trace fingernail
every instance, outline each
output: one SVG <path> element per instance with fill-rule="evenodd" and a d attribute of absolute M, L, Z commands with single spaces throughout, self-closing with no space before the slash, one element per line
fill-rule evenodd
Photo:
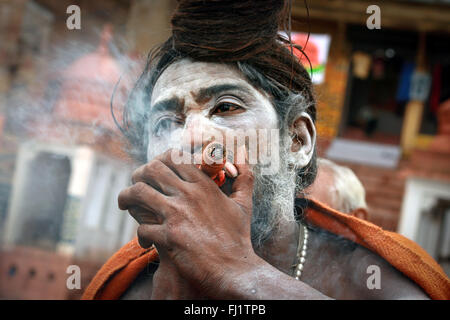
<path fill-rule="evenodd" d="M 232 163 L 228 162 L 226 162 L 224 166 L 225 171 L 232 177 L 234 178 L 237 177 L 238 173 L 237 169 L 236 168 Z"/>

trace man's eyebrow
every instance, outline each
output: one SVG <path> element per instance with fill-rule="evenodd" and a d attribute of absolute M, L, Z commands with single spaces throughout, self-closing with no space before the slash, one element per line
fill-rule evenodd
<path fill-rule="evenodd" d="M 243 86 L 234 84 L 218 84 L 220 85 L 215 85 L 205 88 L 201 88 L 196 95 L 195 99 L 197 102 L 201 102 L 207 100 L 208 100 L 212 97 L 217 95 L 225 91 L 240 91 L 245 93 L 249 95 L 251 94 L 250 90 L 249 90 Z"/>
<path fill-rule="evenodd" d="M 171 98 L 169 99 L 163 100 L 154 104 L 151 108 L 150 112 L 151 114 L 165 111 L 176 112 L 181 112 L 183 107 L 182 103 L 179 99 L 175 98 Z"/>

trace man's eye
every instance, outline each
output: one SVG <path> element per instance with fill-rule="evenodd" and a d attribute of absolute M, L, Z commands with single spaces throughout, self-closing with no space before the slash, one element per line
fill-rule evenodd
<path fill-rule="evenodd" d="M 181 121 L 176 119 L 169 118 L 165 118 L 157 122 L 153 131 L 155 136 L 159 137 L 165 133 L 168 132 L 172 131 L 177 125 L 181 124 Z"/>
<path fill-rule="evenodd" d="M 224 103 L 220 103 L 214 110 L 213 114 L 218 114 L 228 112 L 233 112 L 239 110 L 239 111 L 243 111 L 244 109 L 241 107 L 235 104 L 226 102 L 222 102 Z"/>

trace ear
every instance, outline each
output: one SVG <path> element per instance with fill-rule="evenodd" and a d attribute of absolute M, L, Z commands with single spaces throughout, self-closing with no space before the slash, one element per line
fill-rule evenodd
<path fill-rule="evenodd" d="M 314 124 L 310 116 L 306 112 L 302 112 L 293 122 L 290 127 L 290 134 L 292 138 L 291 151 L 291 155 L 295 163 L 299 167 L 305 167 L 310 161 L 313 155 L 315 145 L 316 141 L 316 129 Z"/>

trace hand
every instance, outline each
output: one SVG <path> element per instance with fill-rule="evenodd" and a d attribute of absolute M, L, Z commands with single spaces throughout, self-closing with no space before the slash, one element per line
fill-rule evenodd
<path fill-rule="evenodd" d="M 161 262 L 166 261 L 172 263 L 180 276 L 201 292 L 207 295 L 217 291 L 224 282 L 227 275 L 240 266 L 243 260 L 257 259 L 251 243 L 250 228 L 252 208 L 253 176 L 248 164 L 236 164 L 238 175 L 232 186 L 232 192 L 230 196 L 225 195 L 209 177 L 191 164 L 174 164 L 170 153 L 182 151 L 169 150 L 135 171 L 133 175 L 134 185 L 122 191 L 119 197 L 119 208 L 128 211 L 139 222 L 138 235 L 140 245 L 145 248 L 153 244 L 157 247 Z M 237 152 L 245 152 L 244 148 Z"/>

